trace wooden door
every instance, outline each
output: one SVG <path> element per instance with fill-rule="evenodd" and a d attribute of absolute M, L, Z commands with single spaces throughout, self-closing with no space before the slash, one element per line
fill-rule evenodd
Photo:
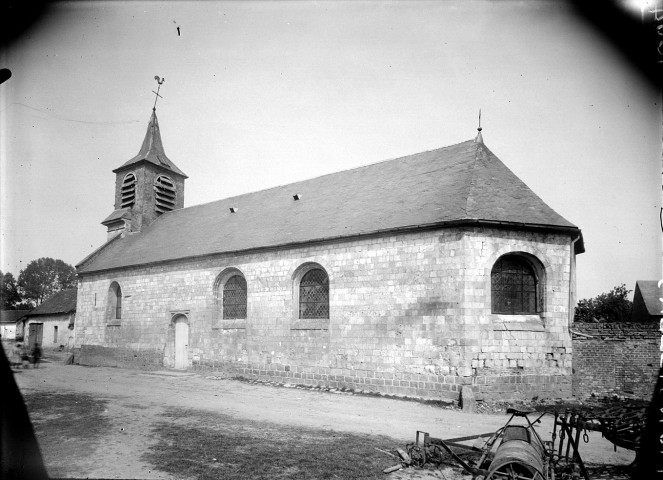
<path fill-rule="evenodd" d="M 175 320 L 175 357 L 174 368 L 179 369 L 186 369 L 188 366 L 188 346 L 189 328 L 186 317 L 181 316 Z"/>
<path fill-rule="evenodd" d="M 33 348 L 36 343 L 42 344 L 43 328 L 43 323 L 33 323 L 29 325 L 29 348 Z"/>

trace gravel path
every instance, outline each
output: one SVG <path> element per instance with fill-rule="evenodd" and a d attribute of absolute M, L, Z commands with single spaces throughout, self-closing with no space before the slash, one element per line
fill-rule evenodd
<path fill-rule="evenodd" d="M 447 409 L 415 402 L 340 393 L 332 393 L 296 388 L 282 388 L 221 378 L 209 375 L 170 371 L 152 372 L 113 368 L 64 365 L 62 355 L 47 354 L 40 369 L 15 370 L 15 378 L 21 392 L 74 392 L 108 400 L 106 413 L 112 420 L 112 426 L 106 437 L 105 448 L 95 452 L 95 470 L 88 473 L 90 477 L 119 478 L 170 478 L 163 473 L 155 471 L 140 460 L 141 453 L 152 440 L 150 436 L 151 425 L 160 420 L 160 415 L 168 406 L 221 413 L 242 419 L 321 429 L 391 437 L 402 446 L 413 441 L 416 430 L 424 430 L 437 437 L 448 438 L 491 432 L 502 426 L 508 418 L 503 415 L 467 414 L 455 409 Z M 627 464 L 633 460 L 633 453 L 619 448 L 615 453 L 611 444 L 594 432 L 590 432 L 590 442 L 581 446 L 582 458 L 588 463 Z M 551 422 L 545 419 L 537 429 L 544 439 L 550 439 Z"/>

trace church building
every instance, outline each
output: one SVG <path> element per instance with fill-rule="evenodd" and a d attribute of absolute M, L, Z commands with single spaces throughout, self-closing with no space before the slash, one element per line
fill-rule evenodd
<path fill-rule="evenodd" d="M 458 400 L 462 386 L 470 386 L 479 400 L 571 396 L 571 338 L 569 330 L 575 303 L 575 256 L 584 251 L 581 231 L 549 207 L 505 166 L 485 145 L 481 135 L 458 144 L 184 209 L 184 186 L 187 176 L 166 156 L 154 108 L 140 152 L 115 170 L 114 210 L 102 223 L 108 229 L 108 241 L 78 264 L 78 288 L 75 350 L 77 363 L 150 369 L 189 369 L 295 384 L 341 388 L 425 398 Z"/>

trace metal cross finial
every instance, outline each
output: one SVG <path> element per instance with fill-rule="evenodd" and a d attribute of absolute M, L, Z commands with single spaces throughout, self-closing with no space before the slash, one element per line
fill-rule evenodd
<path fill-rule="evenodd" d="M 156 109 L 156 104 L 158 100 L 158 98 L 163 98 L 159 93 L 161 85 L 165 82 L 165 78 L 162 79 L 158 76 L 154 76 L 155 80 L 157 81 L 158 85 L 157 91 L 152 91 L 156 96 L 155 95 L 155 100 L 153 108 L 153 111 L 157 110 Z"/>

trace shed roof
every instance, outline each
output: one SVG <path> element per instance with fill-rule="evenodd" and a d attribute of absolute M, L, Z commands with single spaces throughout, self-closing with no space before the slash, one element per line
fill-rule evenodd
<path fill-rule="evenodd" d="M 471 140 L 455 145 L 323 176 L 290 184 L 165 213 L 140 232 L 116 238 L 77 265 L 79 274 L 213 254 L 283 246 L 384 232 L 460 224 L 491 224 L 519 228 L 536 228 L 566 232 L 574 236 L 580 235 L 580 230 L 549 207 L 512 172 L 480 141 Z M 576 248 L 580 253 L 584 250 L 581 236 Z M 292 197 L 299 193 L 299 201 Z"/>
<path fill-rule="evenodd" d="M 33 310 L 29 312 L 28 316 L 30 317 L 40 315 L 65 314 L 77 311 L 76 310 L 77 294 L 77 288 L 73 288 L 71 289 L 63 290 L 50 297 Z"/>
<path fill-rule="evenodd" d="M 116 209 L 105 219 L 101 223 L 105 225 L 113 222 L 120 219 L 127 218 L 131 217 L 129 206 L 124 208 Z"/>
<path fill-rule="evenodd" d="M 635 295 L 637 295 L 637 291 L 639 291 L 648 314 L 651 316 L 661 316 L 661 302 L 658 298 L 663 298 L 663 288 L 658 287 L 658 281 L 654 280 L 638 280 L 636 283 L 636 291 Z"/>
<path fill-rule="evenodd" d="M 0 323 L 6 324 L 9 323 L 15 323 L 24 316 L 31 312 L 28 310 L 2 310 L 0 313 Z"/>

